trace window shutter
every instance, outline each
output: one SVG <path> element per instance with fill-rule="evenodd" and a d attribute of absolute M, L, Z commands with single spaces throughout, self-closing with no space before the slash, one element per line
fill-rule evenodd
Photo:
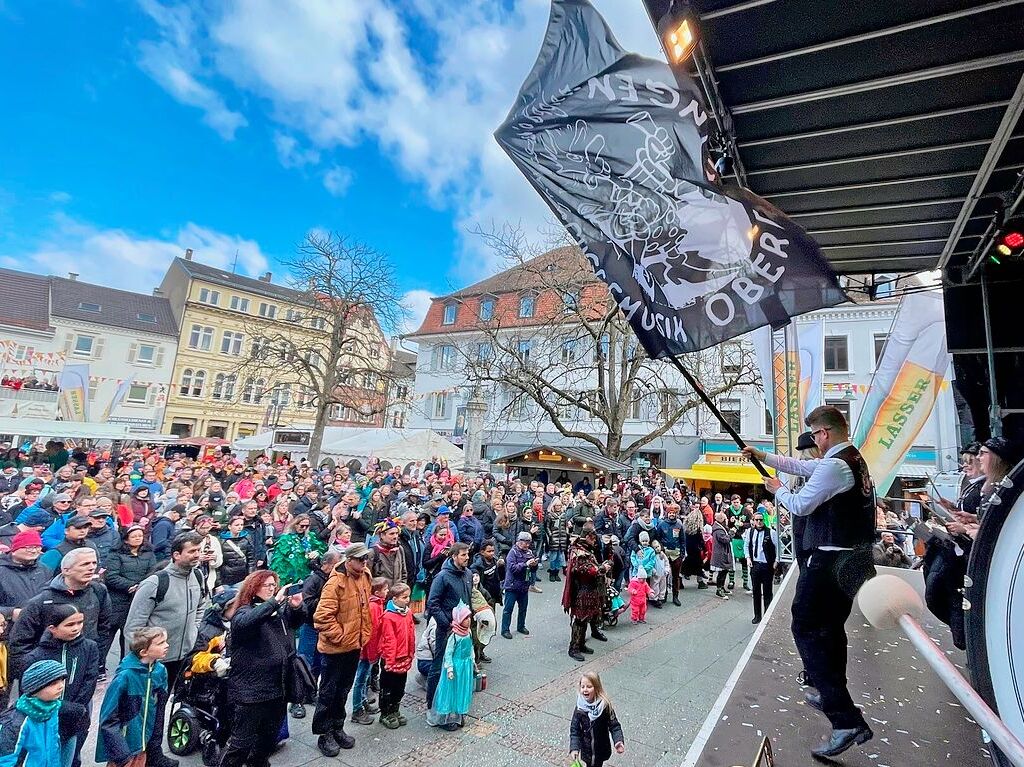
<path fill-rule="evenodd" d="M 129 345 L 128 356 L 127 362 L 134 363 L 137 358 L 138 348 L 138 344 L 133 343 Z"/>
<path fill-rule="evenodd" d="M 157 389 L 158 387 L 154 385 L 150 385 L 148 388 L 147 405 L 151 406 L 155 406 L 156 402 Z"/>
<path fill-rule="evenodd" d="M 163 365 L 164 361 L 164 347 L 158 346 L 156 352 L 154 366 L 159 367 Z"/>
<path fill-rule="evenodd" d="M 95 340 L 93 351 L 94 351 L 93 358 L 99 360 L 102 356 L 105 340 L 102 338 L 97 337 Z"/>
<path fill-rule="evenodd" d="M 74 334 L 68 333 L 65 337 L 64 351 L 65 355 L 70 355 L 72 351 L 74 340 Z"/>

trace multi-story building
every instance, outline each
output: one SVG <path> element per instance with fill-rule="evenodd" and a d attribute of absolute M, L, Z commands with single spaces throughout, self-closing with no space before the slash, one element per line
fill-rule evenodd
<path fill-rule="evenodd" d="M 67 277 L 48 277 L 0 269 L 0 302 L 4 307 L 0 323 L 3 375 L 17 380 L 22 388 L 0 387 L 0 413 L 25 417 L 56 418 L 58 414 L 58 386 L 60 373 L 67 364 L 78 365 L 89 381 L 85 421 L 127 424 L 132 432 L 157 432 L 161 425 L 175 358 L 178 330 L 168 300 L 160 296 L 133 293 L 82 282 L 74 272 Z"/>
<path fill-rule="evenodd" d="M 417 357 L 415 353 L 398 346 L 398 339 L 394 340 L 391 349 L 391 371 L 385 421 L 386 425 L 395 428 L 405 428 L 408 424 L 411 407 L 411 396 L 415 381 Z"/>
<path fill-rule="evenodd" d="M 593 359 L 595 341 L 575 332 L 570 322 L 552 322 L 553 315 L 571 316 L 572 303 L 601 288 L 587 281 L 569 297 L 538 283 L 537 278 L 572 256 L 563 251 L 554 251 L 446 296 L 434 299 L 420 328 L 408 337 L 419 345 L 409 425 L 457 437 L 474 386 L 466 368 L 489 355 L 513 354 L 562 378 L 576 360 L 583 373 L 571 386 L 579 391 L 598 387 Z M 897 299 L 845 305 L 804 315 L 796 321 L 798 329 L 824 323 L 823 402 L 839 407 L 856 423 L 881 350 L 896 314 Z M 542 407 L 523 399 L 513 407 L 510 388 L 497 379 L 479 384 L 489 407 L 484 419 L 483 457 L 490 460 L 540 446 L 570 446 L 594 450 L 591 443 L 562 434 Z M 640 446 L 631 457 L 635 465 L 668 468 L 711 462 L 733 465 L 737 448 L 706 407 L 694 407 L 666 431 Z M 655 391 L 650 378 L 634 396 L 622 425 L 622 446 L 657 431 L 689 389 L 669 363 L 649 362 L 653 371 L 660 364 Z M 906 461 L 905 475 L 917 476 L 926 470 L 953 468 L 956 458 L 955 414 L 951 394 L 947 386 Z M 715 398 L 722 413 L 748 442 L 769 448 L 773 439 L 773 426 L 761 384 L 753 383 L 732 387 Z M 752 357 L 752 342 L 747 338 L 719 347 L 718 371 L 705 369 L 698 378 L 711 390 L 719 373 Z M 565 430 L 594 434 L 602 432 L 605 427 L 586 412 L 560 404 L 557 414 Z"/>
<path fill-rule="evenodd" d="M 254 279 L 193 261 L 191 250 L 172 262 L 158 290 L 167 297 L 180 326 L 180 338 L 163 430 L 182 436 L 216 437 L 230 440 L 280 426 L 313 427 L 316 408 L 294 365 L 248 364 L 250 356 L 268 361 L 280 350 L 254 348 L 276 328 L 296 346 L 312 348 L 323 344 L 330 325 L 330 313 L 311 310 L 307 294 L 273 283 L 271 272 Z M 369 372 L 355 380 L 342 380 L 341 386 L 356 393 L 345 398 L 348 404 L 330 406 L 330 425 L 383 425 L 383 382 Z M 365 332 L 375 338 L 380 333 L 375 321 L 365 320 Z M 380 336 L 378 359 L 386 366 L 387 348 Z"/>

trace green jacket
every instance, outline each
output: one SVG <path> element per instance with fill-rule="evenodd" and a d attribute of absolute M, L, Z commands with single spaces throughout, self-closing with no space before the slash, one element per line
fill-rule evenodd
<path fill-rule="evenodd" d="M 321 540 L 316 536 L 307 533 L 303 536 L 293 533 L 286 533 L 279 538 L 271 554 L 269 566 L 271 570 L 279 576 L 282 584 L 300 584 L 309 576 L 312 569 L 310 560 L 307 556 L 308 552 L 314 551 L 322 555 L 327 549 L 327 542 Z"/>

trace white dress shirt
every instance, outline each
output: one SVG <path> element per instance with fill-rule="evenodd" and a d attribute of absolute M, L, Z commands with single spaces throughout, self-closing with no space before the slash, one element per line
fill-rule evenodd
<path fill-rule="evenodd" d="M 779 545 L 776 531 L 763 526 L 759 529 L 752 526 L 744 532 L 744 551 L 750 550 L 754 561 L 767 564 L 767 560 L 764 554 L 763 548 L 764 536 L 768 533 L 777 553 L 779 550 Z"/>

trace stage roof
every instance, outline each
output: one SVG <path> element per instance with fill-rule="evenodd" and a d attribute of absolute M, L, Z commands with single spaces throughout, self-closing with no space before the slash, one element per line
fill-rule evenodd
<path fill-rule="evenodd" d="M 735 170 L 742 183 L 791 215 L 816 238 L 840 274 L 910 272 L 966 264 L 998 208 L 998 195 L 1008 193 L 1024 166 L 1024 128 L 1020 119 L 1024 94 L 1024 0 L 973 1 L 969 0 L 863 0 L 853 4 L 828 0 L 692 0 L 699 18 L 704 50 L 695 60 L 711 105 L 717 100 L 725 132 L 734 136 L 740 162 Z M 669 9 L 670 0 L 643 0 L 655 24 Z"/>

